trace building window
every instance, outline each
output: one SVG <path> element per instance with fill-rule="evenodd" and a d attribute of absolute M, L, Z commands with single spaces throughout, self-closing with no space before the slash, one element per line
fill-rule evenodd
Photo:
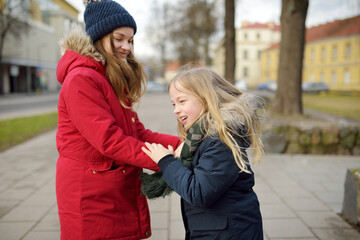
<path fill-rule="evenodd" d="M 69 19 L 65 19 L 64 22 L 64 33 L 66 33 L 70 31 L 71 29 L 71 23 Z"/>
<path fill-rule="evenodd" d="M 244 39 L 248 39 L 248 34 L 246 33 L 244 33 Z"/>
<path fill-rule="evenodd" d="M 337 48 L 335 45 L 333 48 L 333 59 L 336 60 L 337 58 Z"/>
<path fill-rule="evenodd" d="M 331 82 L 334 86 L 336 83 L 336 72 L 334 71 L 332 71 L 331 78 Z"/>
<path fill-rule="evenodd" d="M 311 61 L 313 62 L 315 59 L 315 51 L 313 48 L 311 51 Z"/>
<path fill-rule="evenodd" d="M 261 51 L 258 51 L 258 58 L 260 61 L 261 57 Z"/>
<path fill-rule="evenodd" d="M 326 56 L 326 52 L 325 48 L 322 48 L 321 53 L 321 59 L 324 60 L 325 60 Z"/>
<path fill-rule="evenodd" d="M 344 84 L 349 85 L 350 83 L 350 74 L 349 70 L 345 70 L 344 75 Z"/>
<path fill-rule="evenodd" d="M 270 65 L 271 61 L 270 55 L 267 55 L 267 65 Z"/>
<path fill-rule="evenodd" d="M 346 44 L 346 56 L 345 54 L 346 58 L 350 58 L 351 56 L 351 46 L 348 42 L 348 44 Z"/>
<path fill-rule="evenodd" d="M 257 40 L 260 40 L 260 33 L 257 33 L 256 36 Z"/>
<path fill-rule="evenodd" d="M 249 68 L 245 67 L 243 69 L 243 77 L 247 77 L 248 75 L 248 69 Z"/>
<path fill-rule="evenodd" d="M 314 82 L 314 73 L 310 73 L 310 82 Z"/>
<path fill-rule="evenodd" d="M 325 82 L 325 76 L 324 72 L 321 72 L 320 78 L 321 82 Z"/>
<path fill-rule="evenodd" d="M 245 50 L 243 52 L 243 59 L 248 59 L 248 52 L 249 51 Z"/>

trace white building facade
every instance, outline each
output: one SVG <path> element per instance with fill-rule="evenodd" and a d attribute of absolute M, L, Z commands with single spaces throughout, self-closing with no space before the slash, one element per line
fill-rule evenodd
<path fill-rule="evenodd" d="M 245 80 L 247 84 L 250 88 L 255 88 L 261 81 L 261 70 L 260 63 L 261 51 L 267 48 L 272 44 L 280 41 L 280 26 L 272 22 L 266 23 L 250 23 L 244 21 L 239 29 L 236 29 L 236 56 L 235 79 L 236 81 L 241 80 Z M 224 77 L 225 51 L 222 41 L 216 49 L 215 51 L 214 66 L 215 71 Z"/>
<path fill-rule="evenodd" d="M 57 63 L 60 57 L 59 39 L 64 33 L 70 29 L 68 25 L 74 26 L 80 24 L 77 19 L 78 11 L 64 0 L 55 1 L 47 0 L 29 0 L 28 16 L 22 20 L 28 23 L 27 31 L 22 31 L 16 36 L 10 33 L 6 34 L 1 62 L 0 63 L 1 72 L 0 85 L 0 94 L 8 94 L 26 92 L 57 91 L 60 87 L 56 77 L 56 69 Z"/>

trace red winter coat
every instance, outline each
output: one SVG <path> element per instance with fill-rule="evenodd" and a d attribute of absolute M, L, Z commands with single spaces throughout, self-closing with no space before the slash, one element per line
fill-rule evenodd
<path fill-rule="evenodd" d="M 104 64 L 95 60 L 102 60 L 101 56 L 94 49 L 89 38 L 85 35 L 78 33 L 74 33 L 64 41 L 64 46 L 67 51 L 58 63 L 57 72 L 58 81 L 62 84 L 59 99 L 58 111 L 59 115 L 58 129 L 56 138 L 59 155 L 56 174 L 56 190 L 61 232 L 61 239 L 66 240 L 112 239 L 135 240 L 147 238 L 151 235 L 149 212 L 146 197 L 141 194 L 139 175 L 143 168 L 158 170 L 157 166 L 141 149 L 145 141 L 160 143 L 166 146 L 170 144 L 176 148 L 179 144 L 179 139 L 173 136 L 155 133 L 145 129 L 135 112 L 121 106 L 114 91 L 106 79 Z"/>

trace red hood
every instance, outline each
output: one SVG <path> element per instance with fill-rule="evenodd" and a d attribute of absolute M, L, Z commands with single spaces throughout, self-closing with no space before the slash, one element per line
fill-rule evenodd
<path fill-rule="evenodd" d="M 97 62 L 95 59 L 81 55 L 71 50 L 67 50 L 60 60 L 59 60 L 56 73 L 57 73 L 57 78 L 61 85 L 64 81 L 69 72 L 78 67 L 84 67 L 91 68 L 102 74 L 106 74 L 104 65 L 100 62 Z"/>

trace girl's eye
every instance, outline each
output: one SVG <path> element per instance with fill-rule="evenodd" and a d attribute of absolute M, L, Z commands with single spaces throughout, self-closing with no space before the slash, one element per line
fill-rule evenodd
<path fill-rule="evenodd" d="M 129 44 L 133 44 L 133 40 L 129 40 L 129 42 L 128 40 Z"/>

